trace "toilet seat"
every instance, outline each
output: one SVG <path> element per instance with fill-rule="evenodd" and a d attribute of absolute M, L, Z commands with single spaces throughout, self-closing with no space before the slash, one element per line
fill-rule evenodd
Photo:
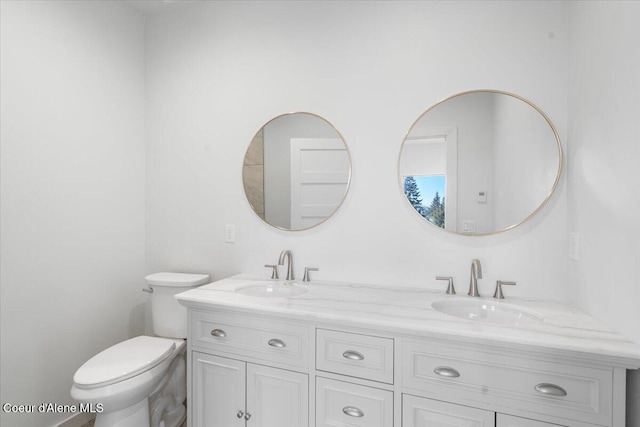
<path fill-rule="evenodd" d="M 174 340 L 155 337 L 139 336 L 117 344 L 103 351 L 90 359 L 78 369 L 74 376 L 74 383 L 76 387 L 86 389 L 102 387 L 120 382 L 138 375 L 155 367 L 172 355 L 176 347 Z"/>

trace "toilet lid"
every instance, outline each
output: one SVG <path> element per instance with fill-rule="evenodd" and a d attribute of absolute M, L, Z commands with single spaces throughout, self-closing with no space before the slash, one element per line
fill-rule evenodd
<path fill-rule="evenodd" d="M 74 382 L 78 387 L 85 388 L 99 387 L 119 382 L 137 375 L 158 365 L 173 353 L 176 344 L 171 340 L 162 338 L 145 336 L 139 336 L 115 345 L 94 356 L 78 369 L 74 376 Z"/>

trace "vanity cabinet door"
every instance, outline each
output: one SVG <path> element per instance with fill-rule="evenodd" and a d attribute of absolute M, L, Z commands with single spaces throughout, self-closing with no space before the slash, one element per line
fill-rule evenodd
<path fill-rule="evenodd" d="M 422 398 L 404 394 L 403 397 L 403 427 L 430 427 L 434 426 L 443 427 L 495 427 L 495 414 L 494 412 Z"/>
<path fill-rule="evenodd" d="M 308 375 L 264 366 L 196 352 L 192 352 L 192 359 L 192 397 L 192 416 L 191 427 L 308 427 Z"/>
<path fill-rule="evenodd" d="M 244 427 L 245 395 L 245 363 L 231 359 L 223 358 L 196 352 L 192 352 L 192 371 L 193 402 L 190 402 L 193 407 L 191 411 L 192 415 L 191 427 Z"/>
<path fill-rule="evenodd" d="M 250 415 L 247 425 L 253 427 L 308 427 L 308 407 L 309 403 L 308 392 L 308 375 L 259 365 L 247 364 L 247 411 Z"/>
<path fill-rule="evenodd" d="M 563 427 L 561 425 L 542 422 L 503 414 L 497 414 L 496 421 L 497 427 Z"/>

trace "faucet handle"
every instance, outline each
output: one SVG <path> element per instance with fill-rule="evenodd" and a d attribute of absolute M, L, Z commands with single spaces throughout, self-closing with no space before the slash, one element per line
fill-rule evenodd
<path fill-rule="evenodd" d="M 309 272 L 312 271 L 319 271 L 319 268 L 313 267 L 305 267 L 304 275 L 303 278 L 303 282 L 311 282 Z"/>
<path fill-rule="evenodd" d="M 436 280 L 448 280 L 448 286 L 446 292 L 446 294 L 455 295 L 456 293 L 454 286 L 453 279 L 452 277 L 448 276 L 436 276 Z"/>
<path fill-rule="evenodd" d="M 498 280 L 497 282 L 496 280 L 496 288 L 493 297 L 499 299 L 505 299 L 504 295 L 502 291 L 502 286 L 505 285 L 511 285 L 515 286 L 517 282 L 509 281 L 502 281 Z"/>
<path fill-rule="evenodd" d="M 271 265 L 265 264 L 265 267 L 269 268 L 273 268 L 272 269 L 271 279 L 279 279 L 277 267 L 277 265 Z"/>

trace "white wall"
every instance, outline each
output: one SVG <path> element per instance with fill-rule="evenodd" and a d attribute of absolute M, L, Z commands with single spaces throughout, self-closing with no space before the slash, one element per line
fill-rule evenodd
<path fill-rule="evenodd" d="M 570 126 L 568 141 L 568 161 L 569 229 L 580 234 L 580 260 L 569 264 L 569 288 L 571 299 L 583 309 L 636 342 L 640 342 L 640 172 L 640 64 L 640 28 L 637 24 L 640 13 L 640 2 L 577 2 L 571 4 L 571 35 L 569 100 Z M 640 373 L 636 371 L 630 376 L 628 400 L 628 419 L 635 426 L 640 426 Z"/>
<path fill-rule="evenodd" d="M 566 128 L 567 40 L 567 4 L 558 2 L 310 2 L 206 2 L 153 17 L 147 21 L 147 272 L 165 269 L 211 273 L 215 279 L 244 271 L 268 275 L 262 265 L 275 262 L 282 249 L 293 249 L 299 277 L 304 266 L 320 266 L 316 278 L 442 288 L 433 278 L 440 274 L 453 275 L 459 290 L 466 290 L 471 259 L 478 257 L 484 264 L 480 292 L 490 295 L 497 279 L 518 281 L 511 294 L 564 300 L 566 287 L 566 207 L 563 186 L 535 219 L 511 232 L 491 237 L 476 238 L 447 234 L 421 221 L 404 201 L 397 177 L 397 161 L 402 139 L 415 119 L 429 106 L 450 95 L 469 89 L 492 88 L 512 91 L 532 100 L 550 115 L 563 137 Z M 244 153 L 256 130 L 273 117 L 292 110 L 318 113 L 337 127 L 350 147 L 353 163 L 353 178 L 347 199 L 334 217 L 314 230 L 286 233 L 265 225 L 252 211 L 243 194 L 241 172 Z M 224 244 L 224 224 L 236 224 L 236 244 Z"/>
<path fill-rule="evenodd" d="M 140 290 L 144 269 L 144 130 L 143 126 L 144 30 L 142 18 L 126 6 L 113 2 L 0 1 L 1 123 L 1 330 L 1 402 L 19 404 L 74 403 L 69 395 L 74 371 L 92 355 L 121 340 L 144 332 L 144 295 Z M 71 414 L 12 415 L 1 412 L 0 425 L 16 427 L 53 426 Z"/>

